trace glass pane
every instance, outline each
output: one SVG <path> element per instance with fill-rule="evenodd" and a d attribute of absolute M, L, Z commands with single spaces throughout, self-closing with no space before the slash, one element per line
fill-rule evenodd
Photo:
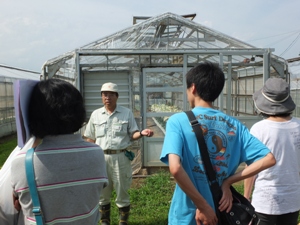
<path fill-rule="evenodd" d="M 243 97 L 239 97 L 238 100 L 238 112 L 240 116 L 240 113 L 245 113 L 246 109 L 245 105 L 246 103 L 246 98 Z"/>
<path fill-rule="evenodd" d="M 178 112 L 183 111 L 183 93 L 181 92 L 148 92 L 146 98 L 146 106 L 147 112 Z"/>
<path fill-rule="evenodd" d="M 149 128 L 153 130 L 154 132 L 154 136 L 152 137 L 164 137 L 165 133 L 166 125 L 166 123 L 169 117 L 167 116 L 162 117 L 156 116 L 158 117 L 147 117 L 147 128 Z"/>
<path fill-rule="evenodd" d="M 254 103 L 251 96 L 247 97 L 246 98 L 246 113 L 249 114 L 254 114 L 255 108 Z"/>
<path fill-rule="evenodd" d="M 183 81 L 182 83 L 183 78 L 182 76 L 182 72 L 147 72 L 146 77 L 146 87 L 183 87 Z"/>
<path fill-rule="evenodd" d="M 240 80 L 238 84 L 239 86 L 239 90 L 238 94 L 239 94 L 243 95 L 247 93 L 245 92 L 246 88 L 245 85 L 246 87 L 246 82 L 243 78 L 243 80 Z"/>
<path fill-rule="evenodd" d="M 248 94 L 252 95 L 254 91 L 253 88 L 253 78 L 250 78 L 246 80 L 246 94 Z"/>
<path fill-rule="evenodd" d="M 254 88 L 253 92 L 255 92 L 259 90 L 263 87 L 263 78 L 261 77 L 257 77 L 255 78 L 254 79 Z"/>

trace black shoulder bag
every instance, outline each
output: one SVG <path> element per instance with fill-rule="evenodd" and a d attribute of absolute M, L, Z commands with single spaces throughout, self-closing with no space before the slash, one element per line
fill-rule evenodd
<path fill-rule="evenodd" d="M 248 200 L 231 186 L 230 188 L 232 193 L 233 201 L 232 207 L 229 213 L 226 213 L 226 211 L 220 212 L 218 208 L 219 204 L 219 200 L 220 200 L 222 196 L 222 192 L 217 179 L 215 171 L 213 169 L 208 152 L 206 144 L 204 139 L 202 130 L 198 121 L 192 111 L 185 111 L 188 117 L 197 139 L 202 159 L 206 172 L 213 198 L 215 206 L 215 211 L 218 218 L 218 225 L 237 225 L 235 224 L 244 225 L 258 225 L 258 218 L 255 213 L 255 209 Z"/>

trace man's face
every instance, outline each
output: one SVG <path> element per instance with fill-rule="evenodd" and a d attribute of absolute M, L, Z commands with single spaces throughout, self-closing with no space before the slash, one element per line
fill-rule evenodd
<path fill-rule="evenodd" d="M 117 98 L 117 93 L 108 91 L 103 91 L 102 94 L 102 101 L 105 106 L 114 107 L 115 107 L 117 102 L 118 96 Z"/>

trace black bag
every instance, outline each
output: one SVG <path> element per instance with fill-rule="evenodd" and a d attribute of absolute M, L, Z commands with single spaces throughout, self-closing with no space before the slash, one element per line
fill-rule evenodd
<path fill-rule="evenodd" d="M 248 200 L 231 186 L 230 188 L 232 193 L 233 200 L 233 204 L 231 209 L 229 213 L 225 213 L 227 211 L 219 212 L 220 215 L 218 224 L 221 225 L 230 225 L 234 224 L 245 225 L 254 225 L 258 224 L 258 218 L 256 214 L 255 215 L 255 210 L 254 208 Z"/>
<path fill-rule="evenodd" d="M 219 201 L 222 196 L 222 192 L 217 180 L 215 172 L 213 169 L 203 135 L 202 130 L 198 121 L 195 117 L 192 111 L 185 111 L 190 121 L 191 126 L 192 126 L 197 139 L 200 151 L 204 165 L 206 170 L 206 174 L 209 182 L 211 191 L 213 196 L 215 207 L 215 211 L 218 218 L 218 225 L 258 225 L 258 218 L 255 213 L 255 209 L 248 200 L 231 186 L 230 189 L 232 194 L 233 200 L 232 208 L 228 214 L 226 211 L 220 212 L 218 209 Z"/>

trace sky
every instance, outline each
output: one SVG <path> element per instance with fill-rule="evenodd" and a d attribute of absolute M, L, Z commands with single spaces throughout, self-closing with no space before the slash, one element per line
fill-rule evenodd
<path fill-rule="evenodd" d="M 0 0 L 0 64 L 40 72 L 44 63 L 48 60 L 119 31 L 132 26 L 133 16 L 156 16 L 168 12 L 182 15 L 196 13 L 195 22 L 228 35 L 259 48 L 275 48 L 274 54 L 287 59 L 300 57 L 300 0 L 247 0 L 146 0 L 41 0 Z"/>

